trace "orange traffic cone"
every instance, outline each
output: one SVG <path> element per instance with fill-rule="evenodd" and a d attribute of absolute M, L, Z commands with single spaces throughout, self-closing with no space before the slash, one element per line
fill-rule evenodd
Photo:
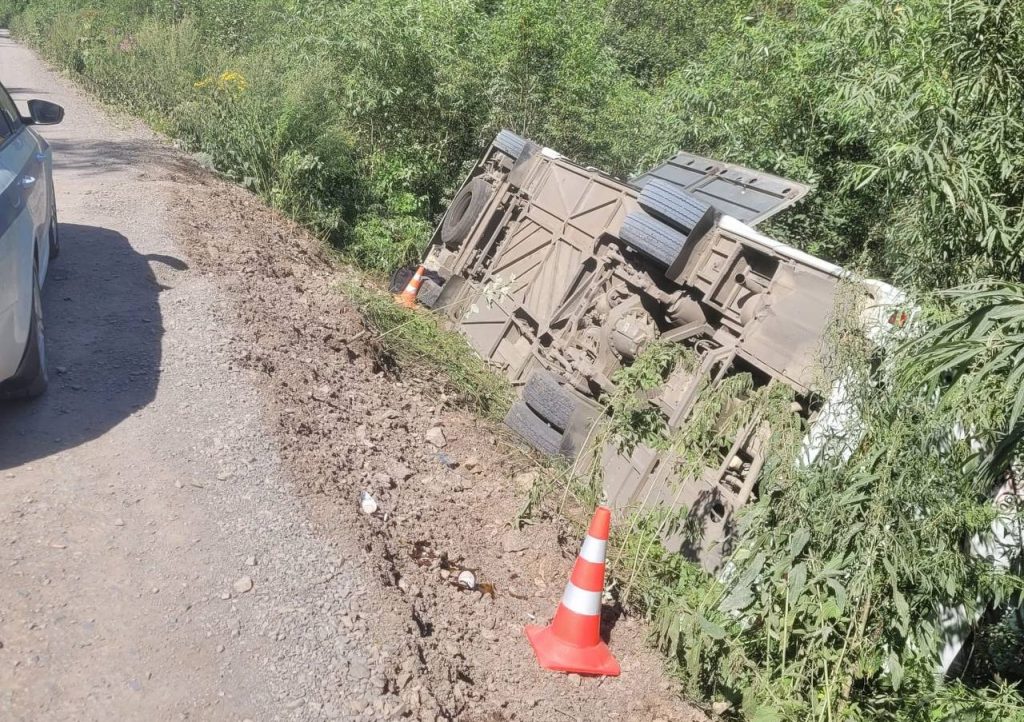
<path fill-rule="evenodd" d="M 555 671 L 604 676 L 619 676 L 620 667 L 608 647 L 600 638 L 600 615 L 604 576 L 606 547 L 610 528 L 611 510 L 605 506 L 599 506 L 596 510 L 569 581 L 551 624 L 545 628 L 526 626 L 526 633 L 541 666 Z"/>
<path fill-rule="evenodd" d="M 413 276 L 409 281 L 403 292 L 394 296 L 396 303 L 407 308 L 414 308 L 417 295 L 424 276 L 424 266 L 420 265 Z"/>

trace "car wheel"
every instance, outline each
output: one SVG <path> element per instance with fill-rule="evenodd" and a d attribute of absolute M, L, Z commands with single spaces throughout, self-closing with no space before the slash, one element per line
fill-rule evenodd
<path fill-rule="evenodd" d="M 556 376 L 546 370 L 539 370 L 533 374 L 523 388 L 522 399 L 536 414 L 560 431 L 564 431 L 568 426 L 576 406 L 575 399 L 563 389 Z"/>
<path fill-rule="evenodd" d="M 0 398 L 7 399 L 29 398 L 41 395 L 48 385 L 48 377 L 46 363 L 45 342 L 41 293 L 38 276 L 38 263 L 34 263 L 33 270 L 32 307 L 29 334 L 23 359 L 16 375 L 0 387 Z"/>
<path fill-rule="evenodd" d="M 490 184 L 481 178 L 475 178 L 459 191 L 453 200 L 449 211 L 442 224 L 440 233 L 442 242 L 449 247 L 455 247 L 465 241 L 477 219 L 492 196 L 492 188 Z"/>
<path fill-rule="evenodd" d="M 58 223 L 56 207 L 54 205 L 51 209 L 50 219 L 50 225 L 48 233 L 49 249 L 49 258 L 51 261 L 59 257 L 60 253 L 59 227 Z"/>

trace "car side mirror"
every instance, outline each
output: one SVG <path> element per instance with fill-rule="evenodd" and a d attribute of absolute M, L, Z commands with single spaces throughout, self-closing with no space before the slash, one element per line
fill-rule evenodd
<path fill-rule="evenodd" d="M 28 101 L 29 118 L 25 119 L 29 124 L 38 125 L 53 125 L 58 124 L 64 119 L 64 110 L 62 106 L 48 101 L 37 99 L 33 99 Z"/>

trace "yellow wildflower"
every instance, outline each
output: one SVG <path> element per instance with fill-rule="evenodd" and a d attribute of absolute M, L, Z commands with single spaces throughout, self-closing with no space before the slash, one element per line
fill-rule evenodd
<path fill-rule="evenodd" d="M 218 88 L 225 90 L 231 90 L 244 91 L 247 87 L 247 82 L 244 76 L 237 71 L 225 71 L 218 77 Z"/>
<path fill-rule="evenodd" d="M 238 71 L 229 70 L 221 73 L 217 76 L 208 76 L 194 83 L 194 87 L 198 89 L 202 89 L 214 86 L 218 91 L 237 92 L 241 92 L 247 90 L 247 82 L 244 76 Z"/>

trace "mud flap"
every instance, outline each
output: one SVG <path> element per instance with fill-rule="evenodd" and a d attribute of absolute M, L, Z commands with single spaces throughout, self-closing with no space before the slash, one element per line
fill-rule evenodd
<path fill-rule="evenodd" d="M 577 459 L 594 441 L 597 435 L 597 430 L 596 426 L 603 411 L 600 407 L 588 402 L 579 402 L 574 410 L 564 431 L 558 454 L 571 459 Z"/>
<path fill-rule="evenodd" d="M 425 278 L 422 283 L 419 291 L 417 295 L 417 302 L 429 309 L 433 309 L 438 307 L 438 299 L 443 290 L 443 286 L 429 278 Z"/>
<path fill-rule="evenodd" d="M 453 318 L 457 318 L 463 311 L 457 307 L 457 303 L 464 298 L 463 292 L 469 285 L 468 279 L 460 275 L 453 275 L 444 282 L 434 304 L 433 308 L 446 309 L 446 314 Z"/>

